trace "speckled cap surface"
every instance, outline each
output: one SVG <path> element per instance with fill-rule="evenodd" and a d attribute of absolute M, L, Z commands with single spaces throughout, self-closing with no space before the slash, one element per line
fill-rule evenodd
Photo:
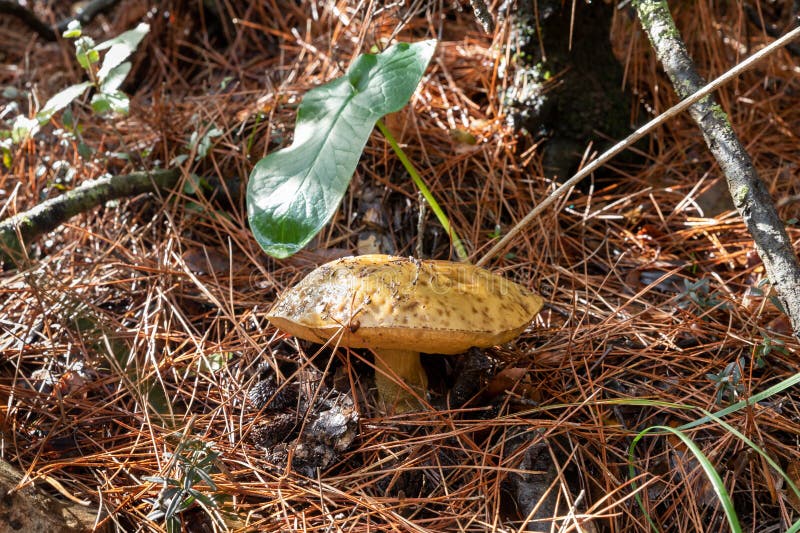
<path fill-rule="evenodd" d="M 542 298 L 520 285 L 476 266 L 446 261 L 419 260 L 385 255 L 367 255 L 340 259 L 318 267 L 298 284 L 284 292 L 267 315 L 270 322 L 280 329 L 302 339 L 323 343 L 334 337 L 340 346 L 411 350 L 420 352 L 450 354 L 461 353 L 472 347 L 487 347 L 510 341 L 523 331 L 542 307 Z"/>

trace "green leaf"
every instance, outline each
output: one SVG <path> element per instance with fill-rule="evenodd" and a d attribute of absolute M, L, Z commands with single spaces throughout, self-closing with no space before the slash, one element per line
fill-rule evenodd
<path fill-rule="evenodd" d="M 167 518 L 165 524 L 167 533 L 181 533 L 182 529 L 182 524 L 179 518 L 172 516 Z"/>
<path fill-rule="evenodd" d="M 83 160 L 88 161 L 93 157 L 94 151 L 92 147 L 81 141 L 78 144 L 78 153 Z"/>
<path fill-rule="evenodd" d="M 113 112 L 125 115 L 128 114 L 129 108 L 129 99 L 122 91 L 114 91 L 110 93 L 99 92 L 94 95 L 91 102 L 93 110 L 97 113 Z"/>
<path fill-rule="evenodd" d="M 82 29 L 80 21 L 76 20 L 73 20 L 69 22 L 66 30 L 62 34 L 62 38 L 76 38 L 80 37 L 82 33 Z"/>
<path fill-rule="evenodd" d="M 169 518 L 175 517 L 176 515 L 183 506 L 184 502 L 183 497 L 183 491 L 176 494 L 170 499 L 166 508 L 164 512 L 166 517 Z"/>
<path fill-rule="evenodd" d="M 208 472 L 202 469 L 199 469 L 195 471 L 199 477 L 208 484 L 211 491 L 216 491 L 217 488 L 213 480 Z M 213 501 L 209 503 L 215 507 L 215 503 Z"/>
<path fill-rule="evenodd" d="M 796 497 L 800 498 L 800 488 L 795 484 L 793 479 L 781 468 L 779 464 L 770 457 L 767 452 L 762 449 L 738 430 L 726 422 L 716 417 L 711 413 L 703 409 L 699 409 L 703 414 L 708 417 L 741 440 L 752 450 L 762 456 L 774 471 L 778 473 Z"/>
<path fill-rule="evenodd" d="M 18 115 L 15 119 L 12 125 L 11 136 L 12 142 L 15 144 L 19 144 L 30 136 L 33 136 L 38 130 L 40 126 L 38 120 L 28 118 L 23 115 Z"/>
<path fill-rule="evenodd" d="M 131 69 L 131 63 L 126 61 L 116 66 L 110 71 L 101 84 L 100 91 L 107 93 L 111 93 L 117 91 L 124 81 Z"/>
<path fill-rule="evenodd" d="M 144 476 L 141 478 L 145 481 L 162 484 L 166 487 L 168 483 L 168 479 L 164 477 L 158 476 Z"/>
<path fill-rule="evenodd" d="M 102 114 L 111 111 L 111 105 L 106 94 L 98 93 L 93 96 L 91 101 L 91 105 L 94 112 L 98 114 Z"/>
<path fill-rule="evenodd" d="M 629 477 L 632 481 L 632 485 L 637 502 L 644 513 L 652 528 L 658 532 L 657 528 L 647 512 L 637 488 L 638 484 L 634 480 L 636 476 L 635 456 L 634 452 L 636 444 L 646 435 L 652 431 L 667 432 L 677 436 L 696 458 L 721 504 L 723 510 L 728 522 L 731 532 L 738 533 L 742 531 L 732 500 L 721 478 L 713 465 L 697 444 L 683 432 L 678 429 L 667 426 L 651 426 L 640 432 L 629 445 L 628 454 Z"/>
<path fill-rule="evenodd" d="M 8 169 L 12 169 L 13 161 L 12 156 L 10 150 L 4 146 L 0 146 L 0 152 L 2 152 L 2 162 L 4 166 Z"/>
<path fill-rule="evenodd" d="M 91 82 L 85 82 L 73 85 L 66 88 L 56 94 L 47 101 L 42 109 L 37 113 L 36 117 L 40 124 L 44 124 L 48 122 L 54 114 L 67 106 L 78 97 L 84 93 L 87 88 L 91 86 Z"/>
<path fill-rule="evenodd" d="M 193 489 L 192 494 L 198 502 L 202 503 L 207 509 L 216 509 L 218 506 L 216 502 L 213 497 Z M 216 487 L 212 487 L 211 491 L 212 490 L 216 491 Z"/>
<path fill-rule="evenodd" d="M 194 131 L 190 137 L 189 146 L 190 149 L 196 149 L 196 161 L 206 157 L 211 147 L 212 147 L 213 139 L 223 134 L 223 131 L 215 127 L 211 127 L 201 135 L 199 131 Z"/>
<path fill-rule="evenodd" d="M 170 167 L 179 166 L 183 164 L 188 158 L 188 154 L 181 154 L 177 156 L 176 156 L 171 160 L 170 161 L 169 165 Z M 186 187 L 184 187 L 184 192 L 186 191 Z"/>
<path fill-rule="evenodd" d="M 91 65 L 99 61 L 99 53 L 95 47 L 95 41 L 89 37 L 84 36 L 77 39 L 74 44 L 76 49 L 76 58 L 81 67 L 88 71 L 91 67 Z"/>
<path fill-rule="evenodd" d="M 61 122 L 64 127 L 67 131 L 74 132 L 75 126 L 75 118 L 70 108 L 67 108 L 64 112 L 61 117 Z"/>
<path fill-rule="evenodd" d="M 367 54 L 357 57 L 344 76 L 307 92 L 298 110 L 294 139 L 291 146 L 268 155 L 257 163 L 250 176 L 247 194 L 249 221 L 256 240 L 267 253 L 278 258 L 285 258 L 298 251 L 312 239 L 333 216 L 348 186 L 367 140 L 377 120 L 386 114 L 400 110 L 412 96 L 434 52 L 436 41 L 430 40 L 412 44 L 398 43 L 380 54 Z"/>
<path fill-rule="evenodd" d="M 100 82 L 104 82 L 111 72 L 131 55 L 136 49 L 141 41 L 148 32 L 150 28 L 148 24 L 141 22 L 138 26 L 96 46 L 95 50 L 100 50 L 109 49 L 105 55 L 101 69 L 97 72 L 97 77 Z"/>
<path fill-rule="evenodd" d="M 25 94 L 16 88 L 12 86 L 5 86 L 0 94 L 4 99 L 10 100 L 14 100 L 21 97 Z"/>

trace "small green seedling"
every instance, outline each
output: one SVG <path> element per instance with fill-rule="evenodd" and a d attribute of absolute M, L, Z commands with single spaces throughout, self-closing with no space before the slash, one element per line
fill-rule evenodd
<path fill-rule="evenodd" d="M 679 308 L 684 309 L 689 308 L 691 303 L 702 310 L 717 309 L 722 310 L 729 309 L 730 305 L 720 299 L 718 293 L 710 289 L 710 282 L 708 278 L 702 278 L 695 282 L 684 279 L 684 290 L 680 295 L 677 304 Z"/>
<path fill-rule="evenodd" d="M 144 480 L 160 484 L 162 488 L 157 498 L 148 500 L 153 507 L 147 518 L 154 521 L 164 520 L 166 531 L 179 533 L 182 529 L 181 513 L 194 505 L 198 505 L 217 522 L 221 522 L 215 512 L 219 506 L 215 496 L 207 494 L 216 492 L 217 488 L 210 474 L 215 468 L 215 462 L 219 457 L 220 453 L 212 449 L 211 445 L 196 439 L 189 439 L 180 442 L 171 458 L 177 473 L 177 477 L 157 476 L 146 476 Z M 208 488 L 197 488 L 199 483 L 204 483 Z"/>
<path fill-rule="evenodd" d="M 15 117 L 10 131 L 0 131 L 0 140 L 5 139 L 17 144 L 32 136 L 58 112 L 65 108 L 89 90 L 94 89 L 91 104 L 93 111 L 101 114 L 109 112 L 127 114 L 129 106 L 129 98 L 119 89 L 131 69 L 131 63 L 126 60 L 136 49 L 143 38 L 149 31 L 149 25 L 144 23 L 109 40 L 97 45 L 91 37 L 83 35 L 80 23 L 74 20 L 63 34 L 64 38 L 75 39 L 74 43 L 77 63 L 86 71 L 89 80 L 67 87 L 49 99 L 32 119 L 21 113 Z"/>
<path fill-rule="evenodd" d="M 742 373 L 745 367 L 746 362 L 744 357 L 739 357 L 736 361 L 729 363 L 722 371 L 717 374 L 712 373 L 706 374 L 707 379 L 714 383 L 716 387 L 716 403 L 720 404 L 723 400 L 734 401 L 742 396 L 745 392 L 745 387 L 742 381 Z"/>

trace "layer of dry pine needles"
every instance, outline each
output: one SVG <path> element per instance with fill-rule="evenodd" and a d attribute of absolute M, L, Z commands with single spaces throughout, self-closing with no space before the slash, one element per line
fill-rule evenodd
<path fill-rule="evenodd" d="M 0 277 L 0 387 L 4 457 L 45 487 L 103 508 L 103 523 L 124 530 L 160 530 L 164 521 L 147 520 L 162 487 L 147 476 L 182 478 L 175 452 L 191 441 L 212 444 L 219 457 L 208 469 L 218 492 L 199 482 L 198 489 L 219 497 L 217 511 L 195 506 L 181 514 L 190 531 L 211 527 L 268 531 L 515 531 L 528 525 L 517 488 L 547 489 L 560 504 L 555 531 L 648 531 L 647 519 L 632 496 L 638 492 L 651 519 L 664 531 L 713 531 L 726 526 L 719 504 L 695 461 L 680 442 L 663 436 L 647 438 L 637 448 L 638 490 L 628 478 L 628 445 L 638 432 L 651 425 L 679 425 L 699 418 L 700 412 L 624 401 L 646 398 L 716 410 L 795 374 L 797 342 L 771 300 L 749 237 L 730 207 L 705 217 L 726 199 L 723 179 L 688 116 L 668 123 L 649 139 L 645 166 L 617 169 L 618 178 L 577 189 L 520 236 L 508 256 L 494 259 L 491 267 L 543 293 L 548 303 L 533 329 L 512 346 L 491 350 L 496 374 L 487 393 L 463 409 L 386 417 L 373 404 L 368 353 L 332 353 L 278 335 L 262 317 L 277 293 L 324 260 L 356 252 L 359 233 L 368 227 L 364 197 L 374 197 L 386 221 L 386 239 L 399 255 L 412 255 L 416 246 L 418 203 L 413 186 L 379 134 L 373 136 L 338 215 L 309 249 L 284 262 L 267 259 L 246 226 L 243 186 L 256 159 L 290 141 L 297 104 L 306 90 L 339 75 L 355 55 L 390 37 L 413 40 L 436 35 L 442 43 L 413 104 L 390 122 L 475 256 L 555 187 L 541 173 L 537 149 L 520 152 L 502 114 L 501 97 L 509 81 L 501 75 L 509 24 L 500 23 L 494 36 L 485 36 L 468 11 L 457 12 L 449 2 L 204 2 L 126 0 L 87 27 L 101 41 L 145 20 L 152 25 L 124 88 L 132 97 L 130 117 L 106 120 L 74 105 L 79 136 L 51 128 L 17 149 L 0 177 L 3 216 L 16 213 L 93 177 L 164 166 L 190 148 L 190 136 L 219 130 L 206 157 L 183 162 L 183 173 L 213 178 L 212 191 L 132 198 L 72 220 L 33 247 L 30 267 Z M 247 400 L 265 360 L 280 363 L 279 387 L 311 374 L 355 398 L 360 417 L 357 439 L 335 461 L 310 478 L 272 461 L 251 437 L 267 413 Z M 782 50 L 718 94 L 787 221 L 797 215 L 800 107 L 797 58 Z M 746 530 L 783 531 L 800 511 L 773 470 L 724 428 L 710 422 L 688 432 L 719 470 Z M 771 40 L 736 3 L 692 2 L 677 4 L 674 15 L 701 73 L 711 79 Z M 16 22 L 0 17 L 0 85 L 18 88 L 22 110 L 81 78 L 68 43 L 43 43 Z M 631 118 L 660 113 L 676 101 L 630 11 L 616 11 L 612 38 L 629 87 L 640 101 Z M 800 404 L 791 390 L 726 418 L 789 471 L 799 472 Z M 429 221 L 422 248 L 429 257 L 449 258 L 448 240 Z M 430 372 L 446 382 L 450 361 L 430 356 Z M 775 3 L 751 1 L 769 22 Z M 467 130 L 479 143 L 463 144 L 450 131 Z"/>

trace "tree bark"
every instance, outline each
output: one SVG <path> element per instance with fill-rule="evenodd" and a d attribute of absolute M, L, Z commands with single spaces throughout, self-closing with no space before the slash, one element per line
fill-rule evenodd
<path fill-rule="evenodd" d="M 510 52 L 513 82 L 506 96 L 509 118 L 516 130 L 528 133 L 533 141 L 547 140 L 542 145 L 542 163 L 546 176 L 564 181 L 577 171 L 588 144 L 592 143 L 595 150 L 603 151 L 611 145 L 610 139 L 625 138 L 633 129 L 630 121 L 631 97 L 622 89 L 623 69 L 612 52 L 610 41 L 611 24 L 614 7 L 606 2 L 564 2 L 560 0 L 520 1 L 511 18 Z M 637 158 L 630 152 L 623 156 L 632 162 Z"/>

